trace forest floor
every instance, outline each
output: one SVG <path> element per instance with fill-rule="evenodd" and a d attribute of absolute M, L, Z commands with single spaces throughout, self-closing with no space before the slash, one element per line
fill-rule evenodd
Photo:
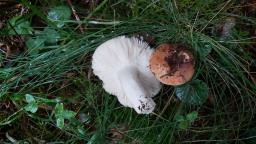
<path fill-rule="evenodd" d="M 183 143 L 227 143 L 256 144 L 256 88 L 255 84 L 256 72 L 256 0 L 250 0 L 197 0 L 126 0 L 47 0 L 41 1 L 37 0 L 29 1 L 1 0 L 0 5 L 0 88 L 0 143 L 85 143 L 89 144 L 98 143 L 160 144 Z M 102 87 L 102 82 L 92 73 L 91 64 L 91 56 L 96 47 L 105 41 L 119 35 L 142 35 L 153 48 L 164 42 L 184 44 L 192 49 L 196 59 L 196 72 L 192 80 L 186 84 L 178 87 L 164 86 L 161 91 L 153 100 L 157 103 L 154 113 L 147 115 L 138 115 L 133 109 L 122 106 L 115 97 L 106 93 Z M 187 95 L 185 100 L 177 97 L 180 93 Z"/>

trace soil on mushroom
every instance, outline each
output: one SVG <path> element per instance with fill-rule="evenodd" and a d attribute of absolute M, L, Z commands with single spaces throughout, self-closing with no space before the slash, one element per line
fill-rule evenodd
<path fill-rule="evenodd" d="M 168 51 L 169 54 L 165 59 L 166 62 L 170 68 L 167 74 L 164 75 L 159 78 L 161 78 L 165 76 L 172 76 L 178 71 L 179 71 L 180 66 L 186 64 L 185 66 L 188 65 L 194 65 L 195 61 L 193 57 L 191 52 L 184 46 L 179 44 L 180 45 L 174 45 L 173 48 L 169 48 Z"/>

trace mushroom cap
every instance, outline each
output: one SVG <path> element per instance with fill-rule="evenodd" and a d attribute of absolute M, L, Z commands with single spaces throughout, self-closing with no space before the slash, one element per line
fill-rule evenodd
<path fill-rule="evenodd" d="M 195 63 L 194 57 L 192 53 L 189 49 L 182 45 L 176 44 L 170 44 L 164 43 L 166 44 L 162 44 L 156 48 L 156 49 L 152 54 L 150 58 L 150 68 L 152 72 L 159 81 L 165 84 L 170 85 L 175 85 L 173 86 L 181 85 L 187 82 L 192 78 L 195 71 L 194 69 Z"/>

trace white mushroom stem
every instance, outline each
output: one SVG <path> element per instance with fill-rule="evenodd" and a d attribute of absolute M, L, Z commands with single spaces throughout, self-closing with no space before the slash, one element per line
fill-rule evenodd
<path fill-rule="evenodd" d="M 146 91 L 142 84 L 142 83 L 139 78 L 139 73 L 138 69 L 134 66 L 128 66 L 126 67 L 121 69 L 118 73 L 118 77 L 120 81 L 120 83 L 123 89 L 125 95 L 127 99 L 131 104 L 136 111 L 137 113 L 141 113 L 148 114 L 152 112 L 155 106 L 155 104 L 151 97 L 149 97 L 149 95 Z"/>
<path fill-rule="evenodd" d="M 103 84 L 103 88 L 109 93 L 116 96 L 121 104 L 127 107 L 134 108 L 137 113 L 142 114 L 149 114 L 154 110 L 155 104 L 151 97 L 157 94 L 161 90 L 161 85 L 150 70 L 149 67 L 149 58 L 153 51 L 148 45 L 148 44 L 134 37 L 129 38 L 124 36 L 120 36 L 107 41 L 100 45 L 95 51 L 93 55 L 92 66 L 94 74 L 98 76 L 102 80 Z"/>

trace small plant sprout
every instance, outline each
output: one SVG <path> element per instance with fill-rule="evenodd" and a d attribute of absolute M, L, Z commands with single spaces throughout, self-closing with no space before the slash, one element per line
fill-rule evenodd
<path fill-rule="evenodd" d="M 155 77 L 152 73 L 149 68 L 149 59 L 153 51 L 146 42 L 134 37 L 129 38 L 124 36 L 120 36 L 105 42 L 99 46 L 93 54 L 92 65 L 93 70 L 94 74 L 98 76 L 103 82 L 103 88 L 108 92 L 116 96 L 121 104 L 128 107 L 134 108 L 137 113 L 142 114 L 149 114 L 154 110 L 155 104 L 152 97 L 158 93 L 161 88 L 161 84 Z"/>
<path fill-rule="evenodd" d="M 27 94 L 25 95 L 26 99 L 27 104 L 28 103 L 25 107 L 25 110 L 29 112 L 34 113 L 38 110 L 38 105 L 34 97 L 35 96 L 29 95 L 31 94 Z"/>
<path fill-rule="evenodd" d="M 181 85 L 187 82 L 192 78 L 195 71 L 194 69 L 195 61 L 194 57 L 191 51 L 187 48 L 185 46 L 176 44 L 177 45 L 169 44 L 165 43 L 160 45 L 151 56 L 150 61 L 150 68 L 153 73 L 158 80 L 163 83 L 169 85 L 178 86 L 176 85 Z"/>
<path fill-rule="evenodd" d="M 70 110 L 68 110 L 64 109 L 64 107 L 63 103 L 57 103 L 54 110 L 56 121 L 57 128 L 58 126 L 61 130 L 62 129 L 65 127 L 64 119 L 65 121 L 65 119 L 70 120 L 70 119 L 75 117 L 76 113 Z"/>
<path fill-rule="evenodd" d="M 175 120 L 178 124 L 178 128 L 181 129 L 185 129 L 189 128 L 190 125 L 194 122 L 195 122 L 195 121 L 198 117 L 198 112 L 194 111 L 192 112 L 185 115 L 186 116 L 181 115 L 177 115 L 175 118 Z"/>

